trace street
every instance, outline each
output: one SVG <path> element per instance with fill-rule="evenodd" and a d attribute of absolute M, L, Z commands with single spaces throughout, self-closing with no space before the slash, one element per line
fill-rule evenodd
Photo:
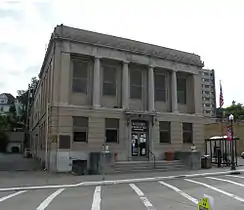
<path fill-rule="evenodd" d="M 215 200 L 215 210 L 225 210 L 229 209 L 236 210 L 244 209 L 244 175 L 224 175 L 220 176 L 214 176 L 197 178 L 177 179 L 155 182 L 136 183 L 116 185 L 89 187 L 68 188 L 66 189 L 62 188 L 58 189 L 26 191 L 8 192 L 0 192 L 0 210 L 30 210 L 34 209 L 41 210 L 47 209 L 52 210 L 110 210 L 122 210 L 126 209 L 141 210 L 154 210 L 158 209 L 169 210 L 167 209 L 175 210 L 188 209 L 197 210 L 197 200 L 205 194 L 212 196 Z"/>

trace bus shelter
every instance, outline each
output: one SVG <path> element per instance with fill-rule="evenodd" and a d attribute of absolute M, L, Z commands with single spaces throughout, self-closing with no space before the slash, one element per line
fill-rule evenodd
<path fill-rule="evenodd" d="M 232 165 L 231 164 L 232 147 L 231 149 L 232 140 L 228 140 L 227 136 L 215 136 L 208 139 L 205 139 L 205 154 L 210 156 L 212 165 L 213 164 L 215 164 L 219 167 L 223 167 Z M 233 138 L 234 156 L 234 162 L 237 167 L 238 162 L 237 161 L 237 148 L 236 150 L 237 145 L 237 141 L 240 140 L 239 138 L 235 137 Z"/>

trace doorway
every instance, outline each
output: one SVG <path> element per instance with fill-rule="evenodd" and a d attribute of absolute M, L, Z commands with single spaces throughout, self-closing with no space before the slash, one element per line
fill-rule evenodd
<path fill-rule="evenodd" d="M 147 157 L 148 155 L 148 125 L 147 121 L 132 120 L 131 137 L 131 153 L 132 157 Z"/>

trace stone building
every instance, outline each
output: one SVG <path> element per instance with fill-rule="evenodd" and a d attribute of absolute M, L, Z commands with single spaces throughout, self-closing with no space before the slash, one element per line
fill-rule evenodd
<path fill-rule="evenodd" d="M 48 167 L 54 171 L 70 171 L 73 159 L 89 160 L 89 152 L 100 152 L 104 143 L 109 144 L 111 152 L 117 153 L 117 161 L 143 160 L 154 154 L 158 160 L 163 159 L 165 151 L 180 151 L 187 150 L 194 143 L 199 150 L 203 149 L 203 127 L 201 81 L 200 69 L 204 66 L 198 55 L 188 53 L 153 45 L 108 35 L 83 30 L 62 25 L 57 25 L 52 34 L 39 76 L 40 81 L 34 96 L 34 101 L 32 105 L 30 119 L 31 146 L 35 155 L 43 161 L 47 159 Z"/>

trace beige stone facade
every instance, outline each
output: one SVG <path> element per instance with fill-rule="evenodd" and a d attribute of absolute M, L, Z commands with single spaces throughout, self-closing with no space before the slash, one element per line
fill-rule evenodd
<path fill-rule="evenodd" d="M 89 152 L 100 152 L 104 143 L 110 144 L 110 151 L 117 154 L 117 160 L 130 160 L 147 158 L 152 152 L 159 159 L 163 159 L 164 152 L 171 150 L 176 151 L 189 150 L 189 146 L 193 143 L 201 150 L 203 146 L 203 128 L 201 82 L 199 71 L 203 66 L 199 56 L 139 42 L 59 25 L 55 29 L 52 35 L 39 76 L 40 82 L 34 97 L 31 113 L 30 129 L 31 135 L 31 146 L 35 155 L 44 161 L 47 159 L 48 167 L 55 171 L 71 171 L 71 159 L 84 159 L 89 161 Z"/>

